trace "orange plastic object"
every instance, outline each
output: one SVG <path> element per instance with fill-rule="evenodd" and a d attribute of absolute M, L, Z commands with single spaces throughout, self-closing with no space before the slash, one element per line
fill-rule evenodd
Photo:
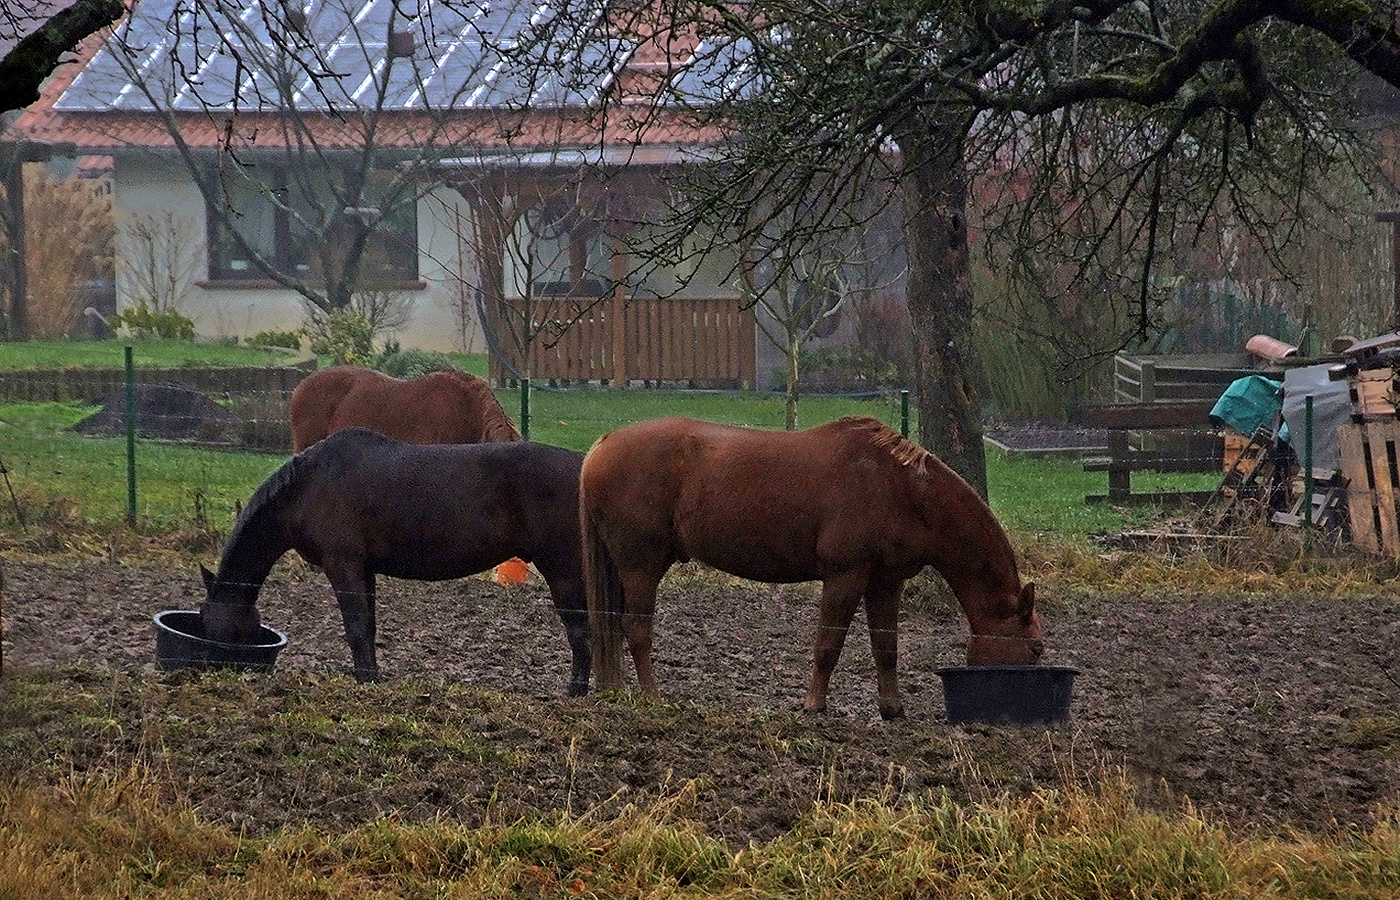
<path fill-rule="evenodd" d="M 506 585 L 517 584 L 522 584 L 526 581 L 528 573 L 528 565 L 522 560 L 518 558 L 513 558 L 500 564 L 496 568 L 495 578 L 497 583 Z"/>

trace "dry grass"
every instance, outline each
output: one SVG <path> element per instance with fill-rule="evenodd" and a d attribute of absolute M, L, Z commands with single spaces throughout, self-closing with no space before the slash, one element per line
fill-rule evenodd
<path fill-rule="evenodd" d="M 75 177 L 59 180 L 46 176 L 38 166 L 25 166 L 27 307 L 31 337 L 43 339 L 64 337 L 73 333 L 88 302 L 83 283 L 109 274 L 112 266 L 114 223 L 111 200 L 94 180 Z"/>
<path fill-rule="evenodd" d="M 1266 594 L 1282 598 L 1324 594 L 1335 596 L 1372 596 L 1400 592 L 1400 571 L 1395 560 L 1367 555 L 1351 546 L 1341 545 L 1319 538 L 1309 546 L 1300 530 L 1271 527 L 1262 524 L 1197 543 L 1167 538 L 1130 548 L 1100 546 L 1043 535 L 1014 535 L 1024 577 L 1045 584 L 1055 596 L 1068 597 L 1086 593 L 1135 592 L 1229 597 Z"/>
<path fill-rule="evenodd" d="M 1236 837 L 1199 819 L 1189 808 L 1171 816 L 1143 812 L 1123 780 L 1106 776 L 1096 789 L 1045 792 L 1023 799 L 960 805 L 938 795 L 896 807 L 876 801 L 818 805 L 787 834 L 771 843 L 735 849 L 711 838 L 684 817 L 692 788 L 682 785 L 672 796 L 647 808 L 631 808 L 609 822 L 565 814 L 553 821 L 522 820 L 467 828 L 447 820 L 413 826 L 386 819 L 340 834 L 300 829 L 252 839 L 207 824 L 147 771 L 77 774 L 56 788 L 0 788 L 0 899 L 42 897 L 252 898 L 397 897 L 795 897 L 852 898 L 1003 897 L 1078 900 L 1097 898 L 1390 898 L 1400 893 L 1400 824 L 1390 817 L 1370 831 L 1283 838 Z"/>

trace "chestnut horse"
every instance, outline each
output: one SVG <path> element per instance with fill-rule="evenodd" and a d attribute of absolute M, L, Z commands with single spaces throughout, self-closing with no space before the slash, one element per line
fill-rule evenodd
<path fill-rule="evenodd" d="M 317 441 L 346 427 L 363 426 L 411 444 L 444 444 L 518 441 L 522 438 L 483 379 L 451 367 L 410 379 L 398 379 L 365 367 L 342 365 L 317 371 L 300 382 L 291 395 L 289 410 L 294 452 L 299 452 Z"/>
<path fill-rule="evenodd" d="M 800 432 L 769 431 L 677 418 L 643 421 L 599 437 L 583 461 L 579 499 L 583 559 L 597 687 L 602 689 L 622 686 L 622 641 L 628 644 L 641 688 L 657 691 L 651 657 L 654 611 L 659 580 L 673 563 L 693 559 L 733 575 L 773 584 L 821 580 L 822 599 L 805 709 L 824 710 L 829 682 L 859 602 L 864 601 L 878 683 L 878 709 L 886 720 L 905 714 L 896 675 L 898 606 L 905 581 L 930 564 L 942 574 L 957 597 L 971 628 L 966 651 L 969 665 L 1036 663 L 1044 650 L 1032 583 L 1022 583 L 1007 535 L 981 496 L 940 460 L 871 417 L 848 417 Z"/>
<path fill-rule="evenodd" d="M 577 489 L 582 453 L 532 442 L 426 446 L 406 444 L 360 427 L 337 432 L 288 460 L 257 489 L 233 527 L 215 574 L 200 566 L 208 595 L 200 611 L 207 638 L 228 643 L 248 643 L 260 630 L 256 599 L 273 565 L 291 549 L 326 572 L 339 605 L 357 679 L 367 681 L 380 676 L 375 649 L 376 575 L 427 581 L 454 579 L 481 572 L 513 556 L 534 562 L 546 580 L 573 655 L 569 695 L 587 693 L 590 665 L 587 610 L 581 570 Z"/>

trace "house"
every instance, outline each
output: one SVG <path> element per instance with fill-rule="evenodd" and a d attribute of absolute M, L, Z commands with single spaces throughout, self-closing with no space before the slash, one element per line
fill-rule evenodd
<path fill-rule="evenodd" d="M 110 157 L 113 199 L 120 216 L 116 292 L 121 310 L 142 301 L 162 272 L 178 283 L 171 299 L 204 336 L 228 338 L 297 329 L 316 308 L 309 299 L 350 298 L 406 346 L 447 351 L 492 351 L 495 375 L 620 383 L 677 381 L 753 385 L 760 373 L 753 315 L 740 309 L 736 253 L 676 253 L 677 264 L 641 270 L 631 248 L 648 233 L 669 195 L 663 171 L 703 155 L 718 135 L 690 116 L 713 87 L 705 72 L 718 48 L 693 30 L 675 29 L 645 4 L 597 5 L 590 19 L 569 21 L 541 0 L 445 4 L 439 0 L 257 0 L 247 6 L 141 0 L 120 27 L 96 37 L 75 64 L 61 67 L 11 129 L 11 139 L 73 155 Z M 157 223 L 180 247 L 134 241 L 136 222 Z M 186 253 L 195 261 L 182 280 L 175 259 Z"/>

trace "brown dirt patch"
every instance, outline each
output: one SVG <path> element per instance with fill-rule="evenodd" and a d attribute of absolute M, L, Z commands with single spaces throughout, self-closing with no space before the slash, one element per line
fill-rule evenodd
<path fill-rule="evenodd" d="M 415 821 L 615 812 L 626 804 L 685 794 L 686 814 L 733 841 L 767 840 L 783 831 L 816 800 L 878 797 L 893 802 L 941 789 L 968 798 L 1047 787 L 1121 771 L 1138 785 L 1143 803 L 1174 809 L 1185 796 L 1210 818 L 1247 829 L 1317 831 L 1371 821 L 1379 804 L 1395 805 L 1400 769 L 1395 711 L 1400 688 L 1400 620 L 1395 599 L 1093 596 L 1046 605 L 1047 662 L 1080 667 L 1071 725 L 1056 730 L 947 726 L 936 668 L 961 662 L 962 619 L 941 602 L 904 615 L 901 670 L 909 719 L 885 724 L 875 713 L 868 643 L 859 620 L 833 682 L 832 711 L 816 718 L 798 713 L 815 613 L 815 588 L 754 586 L 687 567 L 663 583 L 656 655 L 665 704 L 626 698 L 561 699 L 569 659 L 560 627 L 541 584 L 506 589 L 483 577 L 437 584 L 380 580 L 380 661 L 390 682 L 358 686 L 346 674 L 349 657 L 330 590 L 320 574 L 287 559 L 275 569 L 260 604 L 265 622 L 290 634 L 274 675 L 210 676 L 154 671 L 151 615 L 164 608 L 197 608 L 202 593 L 195 562 L 178 558 L 168 565 L 5 561 L 5 675 L 0 681 L 0 778 L 56 779 L 71 771 L 141 762 L 164 775 L 210 817 L 256 830 L 306 823 L 341 827 L 388 814 Z M 85 703 L 83 716 L 59 714 Z"/>

